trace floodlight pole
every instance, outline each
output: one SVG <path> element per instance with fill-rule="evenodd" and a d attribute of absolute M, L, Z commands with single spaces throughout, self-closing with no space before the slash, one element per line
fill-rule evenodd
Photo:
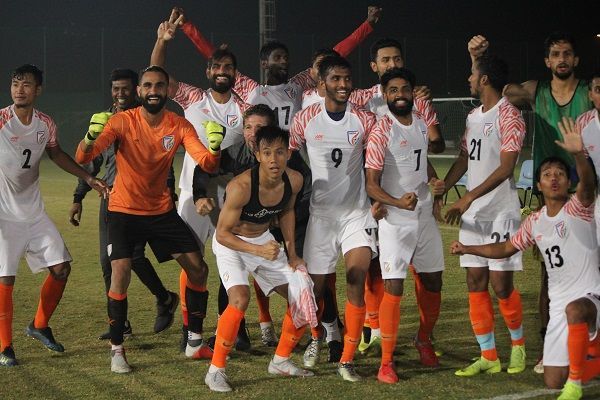
<path fill-rule="evenodd" d="M 259 49 L 266 43 L 274 39 L 274 36 L 276 28 L 276 13 L 275 0 L 259 0 Z M 266 72 L 261 69 L 261 81 L 266 83 Z"/>

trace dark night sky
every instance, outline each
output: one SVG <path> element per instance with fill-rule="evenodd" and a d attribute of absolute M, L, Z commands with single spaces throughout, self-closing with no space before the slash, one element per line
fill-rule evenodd
<path fill-rule="evenodd" d="M 238 58 L 239 70 L 258 79 L 258 0 L 180 1 L 176 3 L 156 0 L 136 1 L 10 1 L 0 0 L 0 44 L 4 55 L 0 59 L 0 76 L 6 76 L 6 85 L 0 85 L 0 106 L 10 103 L 8 92 L 10 72 L 15 66 L 28 62 L 37 64 L 45 70 L 45 94 L 40 100 L 40 108 L 52 113 L 85 113 L 107 105 L 107 76 L 114 67 L 140 68 L 148 64 L 158 24 L 167 17 L 173 5 L 183 6 L 188 17 L 215 43 L 228 42 Z M 376 78 L 368 66 L 368 48 L 375 39 L 385 36 L 396 37 L 404 42 L 406 65 L 416 73 L 419 83 L 427 84 L 438 98 L 468 95 L 467 78 L 471 67 L 465 44 L 473 34 L 482 33 L 492 41 L 492 48 L 510 63 L 512 80 L 548 77 L 543 61 L 542 41 L 549 32 L 560 29 L 572 32 L 580 42 L 581 65 L 578 72 L 584 76 L 600 65 L 600 39 L 594 36 L 600 32 L 600 1 L 483 1 L 384 0 L 377 2 L 385 11 L 375 31 L 349 58 L 354 67 L 355 87 L 372 86 Z M 348 34 L 365 19 L 368 1 L 278 0 L 277 5 L 277 38 L 287 43 L 291 53 L 292 71 L 296 72 L 308 66 L 312 51 L 320 47 L 331 46 Z M 169 47 L 166 69 L 181 80 L 205 87 L 204 70 L 206 64 L 182 33 Z M 70 119 L 66 114 L 59 119 Z"/>

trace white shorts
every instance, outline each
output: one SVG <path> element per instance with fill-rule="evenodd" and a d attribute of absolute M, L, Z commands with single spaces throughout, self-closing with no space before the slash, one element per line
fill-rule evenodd
<path fill-rule="evenodd" d="M 215 226 L 211 219 L 211 215 L 203 216 L 197 213 L 192 193 L 187 191 L 182 190 L 180 193 L 178 203 L 177 212 L 190 228 L 195 238 L 200 245 L 203 253 L 204 251 L 204 246 L 209 238 L 214 234 Z M 212 213 L 218 213 L 216 206 Z"/>
<path fill-rule="evenodd" d="M 463 216 L 459 232 L 459 241 L 465 245 L 480 245 L 505 241 L 509 237 L 516 233 L 520 224 L 520 220 L 477 221 Z M 461 267 L 469 267 L 474 268 L 481 267 L 485 267 L 492 271 L 522 271 L 522 252 L 518 252 L 511 257 L 503 259 L 490 259 L 473 255 L 466 255 L 460 256 L 460 263 Z"/>
<path fill-rule="evenodd" d="M 0 276 L 16 276 L 20 259 L 25 255 L 26 260 L 32 272 L 37 273 L 42 271 L 51 266 L 72 261 L 71 256 L 65 245 L 64 241 L 54 224 L 45 212 L 33 221 L 21 222 L 9 221 L 0 219 Z"/>
<path fill-rule="evenodd" d="M 366 210 L 364 214 L 356 218 L 343 220 L 325 218 L 313 215 L 310 216 L 307 228 L 303 254 L 309 274 L 328 274 L 335 273 L 340 251 L 345 255 L 350 250 L 361 247 L 370 247 L 373 257 L 377 255 L 376 236 L 377 223 L 371 216 L 370 210 Z"/>
<path fill-rule="evenodd" d="M 212 250 L 216 257 L 217 266 L 222 283 L 227 290 L 233 286 L 242 285 L 249 286 L 248 276 L 251 274 L 259 285 L 264 294 L 270 295 L 275 287 L 288 283 L 293 272 L 289 265 L 284 249 L 281 248 L 277 259 L 273 261 L 267 260 L 259 256 L 233 250 L 219 243 L 214 234 L 212 242 Z M 238 235 L 239 238 L 249 243 L 261 245 L 275 239 L 268 230 L 260 236 L 253 238 L 244 237 Z"/>
<path fill-rule="evenodd" d="M 544 342 L 543 355 L 543 362 L 544 366 L 550 366 L 563 367 L 569 365 L 568 342 L 568 327 L 566 314 L 564 308 L 551 309 L 550 317 Z M 587 298 L 594 304 L 597 312 L 596 325 L 596 330 L 589 332 L 590 341 L 596 337 L 598 328 L 600 327 L 600 299 L 598 294 L 588 294 L 581 297 Z"/>
<path fill-rule="evenodd" d="M 418 220 L 408 220 L 398 225 L 389 223 L 385 218 L 379 221 L 379 246 L 381 271 L 383 279 L 405 279 L 411 260 L 417 273 L 429 273 L 443 271 L 444 267 L 443 247 L 441 235 L 434 218 L 425 217 Z"/>

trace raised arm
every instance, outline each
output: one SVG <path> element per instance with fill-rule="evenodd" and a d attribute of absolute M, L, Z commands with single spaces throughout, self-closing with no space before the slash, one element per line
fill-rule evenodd
<path fill-rule="evenodd" d="M 504 88 L 502 93 L 508 100 L 512 104 L 520 108 L 529 108 L 534 109 L 535 105 L 535 96 L 538 80 L 530 80 L 520 84 L 516 83 L 507 84 Z"/>
<path fill-rule="evenodd" d="M 510 240 L 507 241 L 483 245 L 464 245 L 456 240 L 451 244 L 450 253 L 454 255 L 459 255 L 470 254 L 486 258 L 497 259 L 507 258 L 513 255 L 519 251 Z"/>
<path fill-rule="evenodd" d="M 181 25 L 183 18 L 183 14 L 179 15 L 176 13 L 176 9 L 173 9 L 168 21 L 165 21 L 160 24 L 157 30 L 157 39 L 151 54 L 150 65 L 156 65 L 164 68 L 165 64 L 167 42 L 171 41 L 174 37 L 178 26 Z M 176 95 L 179 83 L 174 77 L 170 75 L 169 80 L 168 96 L 172 99 Z"/>
<path fill-rule="evenodd" d="M 369 6 L 367 18 L 359 27 L 348 36 L 334 46 L 334 50 L 338 52 L 342 57 L 346 57 L 369 36 L 382 14 L 382 8 L 375 6 Z"/>
<path fill-rule="evenodd" d="M 585 208 L 589 206 L 595 201 L 596 185 L 596 179 L 594 171 L 586 156 L 580 128 L 571 118 L 563 117 L 562 121 L 558 121 L 558 127 L 562 136 L 563 142 L 556 140 L 555 143 L 566 151 L 573 155 L 577 172 L 579 179 L 576 190 L 576 196 Z"/>
<path fill-rule="evenodd" d="M 96 190 L 101 194 L 106 197 L 109 192 L 108 185 L 103 181 L 94 177 L 74 161 L 68 154 L 63 151 L 57 143 L 55 146 L 47 147 L 46 151 L 51 160 L 63 170 L 82 179 L 92 188 Z"/>

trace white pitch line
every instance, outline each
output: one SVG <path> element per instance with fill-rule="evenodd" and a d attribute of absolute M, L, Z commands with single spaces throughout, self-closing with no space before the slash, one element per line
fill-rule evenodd
<path fill-rule="evenodd" d="M 557 389 L 540 389 L 536 390 L 519 393 L 504 395 L 479 400 L 514 400 L 527 399 L 536 397 L 544 395 L 555 394 L 561 391 Z M 584 389 L 593 387 L 600 386 L 600 382 L 593 382 L 583 386 Z"/>

